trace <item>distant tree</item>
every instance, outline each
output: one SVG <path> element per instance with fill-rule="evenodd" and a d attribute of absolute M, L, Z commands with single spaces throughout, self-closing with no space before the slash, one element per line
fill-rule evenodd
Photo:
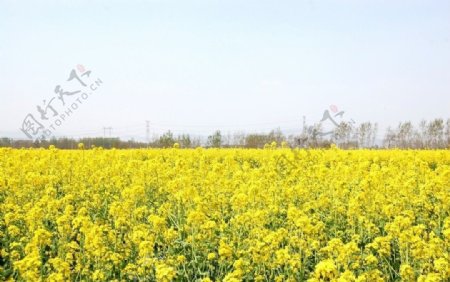
<path fill-rule="evenodd" d="M 448 120 L 447 118 L 446 127 L 445 135 L 446 143 L 446 147 L 449 148 L 450 148 L 450 117 Z"/>
<path fill-rule="evenodd" d="M 395 141 L 396 137 L 395 133 L 391 127 L 389 126 L 386 131 L 385 137 L 383 139 L 383 146 L 387 148 L 391 148 L 395 146 Z"/>
<path fill-rule="evenodd" d="M 265 145 L 266 144 L 271 142 L 269 136 L 265 134 L 249 134 L 245 136 L 245 147 L 248 148 L 263 148 Z"/>
<path fill-rule="evenodd" d="M 305 126 L 301 135 L 300 134 L 299 142 L 301 147 L 311 147 L 313 148 L 322 146 L 323 138 L 322 125 L 321 123 L 317 123 L 311 126 Z"/>
<path fill-rule="evenodd" d="M 389 127 L 383 141 L 385 146 L 389 148 L 393 147 L 402 148 L 444 148 L 447 146 L 445 126 L 443 119 L 435 119 L 429 122 L 422 120 L 416 129 L 410 121 L 404 122 L 400 122 L 396 130 L 393 130 Z"/>
<path fill-rule="evenodd" d="M 276 128 L 278 129 L 271 130 L 269 134 L 268 135 L 269 142 L 273 142 L 274 141 L 278 143 L 276 144 L 281 144 L 282 142 L 286 140 L 286 138 L 282 132 L 280 128 Z"/>
<path fill-rule="evenodd" d="M 230 132 L 227 132 L 227 134 L 223 136 L 222 146 L 225 147 L 232 147 L 232 136 Z"/>
<path fill-rule="evenodd" d="M 299 144 L 297 142 L 298 136 L 294 135 L 295 134 L 291 134 L 287 136 L 286 141 L 289 147 L 295 147 Z"/>
<path fill-rule="evenodd" d="M 0 138 L 0 147 L 11 147 L 13 143 L 13 140 L 9 138 L 3 137 L 4 138 Z"/>
<path fill-rule="evenodd" d="M 418 128 L 415 135 L 415 148 L 423 148 L 427 147 L 429 142 L 428 129 L 428 124 L 426 120 L 421 120 L 418 126 Z"/>
<path fill-rule="evenodd" d="M 370 122 L 364 122 L 357 127 L 356 132 L 356 137 L 358 141 L 358 147 L 364 148 L 373 146 L 374 140 L 374 139 L 376 135 L 377 128 L 377 124 L 373 124 Z"/>
<path fill-rule="evenodd" d="M 222 145 L 222 136 L 220 131 L 218 130 L 211 134 L 213 135 L 208 136 L 207 144 L 209 147 L 220 148 Z"/>
<path fill-rule="evenodd" d="M 434 119 L 428 123 L 428 128 L 427 132 L 429 137 L 428 144 L 431 148 L 441 148 L 445 147 L 444 142 L 444 128 L 445 128 L 443 119 Z"/>
<path fill-rule="evenodd" d="M 353 127 L 351 123 L 343 121 L 336 127 L 333 133 L 333 139 L 340 147 L 345 148 L 352 146 L 352 145 L 355 146 L 355 144 L 351 144 L 351 139 L 353 131 Z"/>
<path fill-rule="evenodd" d="M 31 140 L 16 140 L 6 137 L 0 138 L 0 147 L 27 148 L 47 148 L 51 145 L 61 149 L 76 149 L 78 143 L 84 143 L 87 150 L 94 147 L 113 148 L 138 148 L 159 147 L 172 148 L 175 142 L 179 143 L 183 148 L 193 148 L 201 146 L 218 147 L 232 147 L 263 148 L 265 144 L 269 144 L 274 141 L 279 145 L 286 141 L 290 147 L 314 148 L 328 148 L 333 141 L 342 148 L 378 148 L 375 142 L 378 127 L 377 123 L 365 122 L 356 126 L 348 122 L 341 122 L 332 133 L 323 133 L 321 123 L 314 124 L 309 126 L 303 121 L 303 131 L 298 135 L 292 134 L 286 137 L 279 127 L 267 133 L 258 133 L 246 134 L 242 132 L 237 132 L 232 135 L 223 136 L 219 130 L 206 138 L 198 136 L 194 138 L 188 134 L 182 134 L 175 138 L 170 130 L 160 136 L 155 136 L 150 143 L 140 142 L 133 140 L 124 141 L 117 138 L 105 138 L 101 137 L 74 139 L 65 137 Z M 439 118 L 429 121 L 423 120 L 415 127 L 410 121 L 400 122 L 396 128 L 388 127 L 383 140 L 383 146 L 389 148 L 450 148 L 450 119 L 444 120 Z"/>
<path fill-rule="evenodd" d="M 376 141 L 378 130 L 378 125 L 377 123 L 373 123 L 372 128 L 372 129 L 369 139 L 370 137 L 370 144 L 369 142 L 368 147 L 373 147 L 378 145 L 376 145 Z"/>
<path fill-rule="evenodd" d="M 175 142 L 173 135 L 173 133 L 169 130 L 161 136 L 157 142 L 157 146 L 159 147 L 166 148 L 171 148 Z"/>
<path fill-rule="evenodd" d="M 189 134 L 183 134 L 176 139 L 178 139 L 178 143 L 180 144 L 182 148 L 190 148 L 192 146 L 192 142 Z"/>
<path fill-rule="evenodd" d="M 410 121 L 406 122 L 404 122 L 399 124 L 397 130 L 397 141 L 397 147 L 402 148 L 412 148 L 414 136 L 414 127 Z"/>
<path fill-rule="evenodd" d="M 246 136 L 244 132 L 234 132 L 232 136 L 232 141 L 231 141 L 234 146 L 239 147 L 244 147 L 246 142 Z"/>
<path fill-rule="evenodd" d="M 194 148 L 200 147 L 202 144 L 202 142 L 200 138 L 198 137 L 194 137 L 196 138 L 192 138 L 191 143 L 191 147 Z"/>

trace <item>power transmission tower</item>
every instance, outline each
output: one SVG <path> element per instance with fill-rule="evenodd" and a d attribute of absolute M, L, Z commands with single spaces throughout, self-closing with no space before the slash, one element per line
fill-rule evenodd
<path fill-rule="evenodd" d="M 105 148 L 105 142 L 106 136 L 106 132 L 109 131 L 109 137 L 111 138 L 112 127 L 103 127 L 103 134 L 102 147 Z M 108 145 L 109 143 L 108 147 L 111 147 L 111 144 L 112 142 L 110 138 L 109 140 L 107 140 Z"/>
<path fill-rule="evenodd" d="M 104 132 L 103 136 L 105 139 L 106 135 L 106 131 L 109 131 L 109 137 L 111 137 L 111 133 L 113 128 L 111 127 L 103 127 L 103 134 Z"/>

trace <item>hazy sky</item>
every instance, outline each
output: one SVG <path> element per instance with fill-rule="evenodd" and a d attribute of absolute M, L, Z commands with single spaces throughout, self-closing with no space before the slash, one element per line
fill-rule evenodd
<path fill-rule="evenodd" d="M 450 106 L 450 1 L 360 1 L 263 1 L 259 0 L 221 1 L 60 1 L 0 1 L 0 136 L 26 137 L 19 129 L 28 113 L 40 120 L 37 106 L 56 97 L 55 88 L 58 84 L 66 91 L 87 91 L 93 80 L 100 78 L 103 83 L 68 117 L 54 130 L 54 134 L 81 137 L 89 135 L 103 136 L 103 127 L 112 127 L 112 136 L 145 138 L 145 121 L 150 120 L 150 134 L 158 134 L 169 129 L 176 133 L 187 132 L 206 135 L 219 128 L 225 132 L 243 130 L 250 132 L 265 131 L 278 127 L 290 133 L 300 131 L 303 115 L 309 124 L 320 121 L 323 113 L 331 104 L 344 111 L 344 119 L 352 119 L 357 123 L 370 120 L 378 122 L 381 128 L 406 120 L 417 122 L 422 119 L 448 118 Z M 91 72 L 85 89 L 76 80 L 68 81 L 70 72 L 80 64 Z M 57 97 L 51 104 L 59 115 L 81 93 L 71 96 L 64 95 L 66 106 Z"/>

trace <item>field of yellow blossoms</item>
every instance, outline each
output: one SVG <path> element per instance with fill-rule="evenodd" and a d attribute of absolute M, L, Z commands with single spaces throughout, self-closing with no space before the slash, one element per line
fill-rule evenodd
<path fill-rule="evenodd" d="M 421 151 L 407 150 L 294 150 L 270 147 L 263 149 L 177 149 L 105 150 L 99 148 L 86 150 L 30 149 L 0 149 L 0 280 L 49 281 L 450 281 L 450 150 Z"/>

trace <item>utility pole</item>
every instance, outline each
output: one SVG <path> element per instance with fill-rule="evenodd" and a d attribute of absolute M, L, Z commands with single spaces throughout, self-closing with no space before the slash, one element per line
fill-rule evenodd
<path fill-rule="evenodd" d="M 146 120 L 146 142 L 149 143 L 150 135 L 150 121 Z"/>
<path fill-rule="evenodd" d="M 306 142 L 308 138 L 306 122 L 306 116 L 303 116 L 302 132 L 301 133 L 298 140 L 298 145 L 302 147 L 306 147 Z"/>
<path fill-rule="evenodd" d="M 102 143 L 103 145 L 101 146 L 105 148 L 105 142 L 106 136 L 106 132 L 109 131 L 109 136 L 111 139 L 111 133 L 113 128 L 111 127 L 103 127 L 103 138 Z M 112 141 L 110 140 L 107 142 L 109 143 Z"/>
<path fill-rule="evenodd" d="M 306 118 L 304 115 L 303 117 L 302 132 L 304 133 L 306 130 Z"/>
<path fill-rule="evenodd" d="M 103 127 L 103 135 L 102 142 L 102 146 L 104 149 L 104 145 L 105 141 L 104 142 L 105 138 L 105 133 L 106 129 L 107 128 Z"/>

